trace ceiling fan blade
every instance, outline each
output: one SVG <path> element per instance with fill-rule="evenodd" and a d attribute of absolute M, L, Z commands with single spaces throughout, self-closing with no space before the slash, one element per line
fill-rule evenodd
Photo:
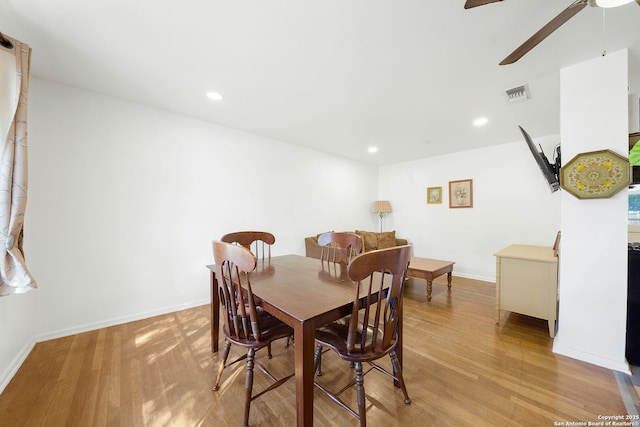
<path fill-rule="evenodd" d="M 526 41 L 509 55 L 501 61 L 499 65 L 505 65 L 514 63 L 522 57 L 552 33 L 580 11 L 587 5 L 587 0 L 577 0 L 569 6 Z"/>
<path fill-rule="evenodd" d="M 466 0 L 466 2 L 463 9 L 467 9 L 492 3 L 500 1 L 504 1 L 502 0 Z M 639 1 L 640 1 L 640 0 L 636 0 Z"/>

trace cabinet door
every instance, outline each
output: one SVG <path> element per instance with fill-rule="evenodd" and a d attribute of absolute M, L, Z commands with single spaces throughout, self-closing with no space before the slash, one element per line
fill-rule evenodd
<path fill-rule="evenodd" d="M 500 309 L 519 313 L 543 319 L 551 319 L 555 317 L 557 282 L 557 264 L 553 263 L 519 259 L 501 258 Z"/>

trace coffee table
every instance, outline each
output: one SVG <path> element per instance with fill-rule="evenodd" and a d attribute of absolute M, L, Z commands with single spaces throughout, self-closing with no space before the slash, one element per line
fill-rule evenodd
<path fill-rule="evenodd" d="M 455 262 L 451 261 L 431 259 L 428 258 L 412 257 L 409 266 L 407 273 L 407 278 L 417 278 L 426 280 L 427 284 L 427 301 L 431 301 L 432 291 L 432 283 L 434 279 L 446 273 L 447 275 L 447 285 L 449 289 L 451 288 L 452 272 Z"/>

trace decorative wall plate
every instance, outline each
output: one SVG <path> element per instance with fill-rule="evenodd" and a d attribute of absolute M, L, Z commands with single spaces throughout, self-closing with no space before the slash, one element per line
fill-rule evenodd
<path fill-rule="evenodd" d="M 628 159 L 609 150 L 600 150 L 578 154 L 561 168 L 560 175 L 560 187 L 580 199 L 597 198 L 607 198 L 628 187 L 630 180 L 630 168 Z"/>

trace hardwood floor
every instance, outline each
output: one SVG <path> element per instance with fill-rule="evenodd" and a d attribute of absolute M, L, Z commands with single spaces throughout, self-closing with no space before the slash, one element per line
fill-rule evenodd
<path fill-rule="evenodd" d="M 432 302 L 427 303 L 424 281 L 409 281 L 405 293 L 405 333 L 404 374 L 412 404 L 404 405 L 401 391 L 394 388 L 389 378 L 374 371 L 365 377 L 369 426 L 553 426 L 555 422 L 578 421 L 598 421 L 598 415 L 624 415 L 626 411 L 612 371 L 553 354 L 546 321 L 504 312 L 499 329 L 494 323 L 495 284 L 454 277 L 452 291 L 448 292 L 444 279 L 434 282 Z M 208 306 L 204 306 L 38 344 L 0 397 L 0 426 L 237 426 L 241 424 L 244 393 L 244 364 L 239 364 L 225 372 L 220 391 L 214 392 L 209 389 L 216 371 L 218 356 L 210 354 Z M 252 402 L 250 422 L 253 426 L 295 426 L 295 383 L 291 381 Z M 357 425 L 356 419 L 317 392 L 314 410 L 315 426 Z M 328 352 L 323 358 L 322 384 L 340 388 L 352 373 L 347 364 Z M 273 346 L 274 359 L 266 360 L 264 352 L 258 356 L 277 376 L 293 370 L 293 350 L 276 341 Z M 254 390 L 260 390 L 268 383 L 263 374 L 256 372 Z"/>

